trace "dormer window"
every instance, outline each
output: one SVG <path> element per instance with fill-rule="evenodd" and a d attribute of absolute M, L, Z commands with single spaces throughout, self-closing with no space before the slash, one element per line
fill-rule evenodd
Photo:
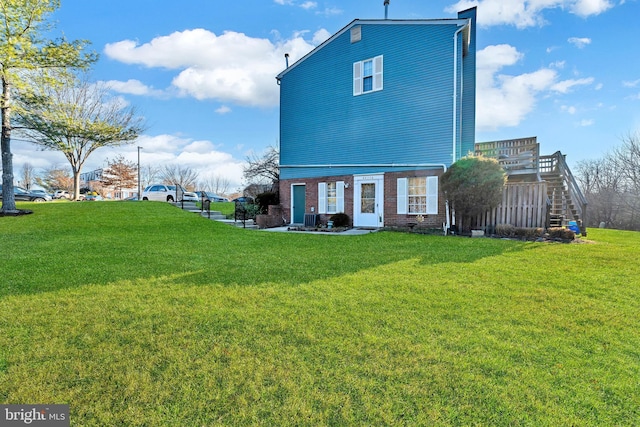
<path fill-rule="evenodd" d="M 355 62 L 353 65 L 353 95 L 355 96 L 370 92 L 379 91 L 383 89 L 383 56 L 382 55 L 362 61 Z"/>

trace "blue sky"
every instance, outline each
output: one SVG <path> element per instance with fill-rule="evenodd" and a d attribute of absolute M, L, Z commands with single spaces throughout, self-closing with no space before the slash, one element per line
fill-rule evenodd
<path fill-rule="evenodd" d="M 135 145 L 95 151 L 82 170 L 87 171 L 104 166 L 104 161 L 120 153 L 135 161 L 138 145 L 143 147 L 142 162 L 156 166 L 169 163 L 195 168 L 203 179 L 219 176 L 229 179 L 234 190 L 242 184 L 242 164 L 248 154 L 257 153 L 278 142 L 278 88 L 275 77 L 285 66 L 283 54 L 288 51 L 292 63 L 354 19 L 384 18 L 383 0 L 239 0 L 231 3 L 218 0 L 91 0 L 61 0 L 61 8 L 52 16 L 58 32 L 70 39 L 88 39 L 101 59 L 93 67 L 92 79 L 109 82 L 116 95 L 138 108 L 150 127 Z M 514 0 L 446 1 L 390 0 L 389 19 L 426 19 L 455 17 L 456 11 L 478 5 L 478 35 L 477 141 L 537 136 L 543 155 L 562 150 L 571 166 L 580 160 L 600 157 L 629 133 L 640 130 L 640 60 L 635 43 L 640 37 L 640 0 Z M 15 175 L 26 161 L 38 169 L 67 164 L 60 153 L 36 152 L 33 145 L 19 142 L 13 143 Z"/>

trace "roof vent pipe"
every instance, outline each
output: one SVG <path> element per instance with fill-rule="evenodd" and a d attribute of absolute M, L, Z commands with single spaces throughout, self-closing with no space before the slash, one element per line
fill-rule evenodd
<path fill-rule="evenodd" d="M 284 54 L 286 64 L 286 68 L 290 67 L 289 66 L 289 54 L 287 53 Z"/>
<path fill-rule="evenodd" d="M 385 12 L 385 16 L 384 18 L 385 20 L 388 19 L 388 8 L 390 1 L 391 0 L 384 0 Z"/>

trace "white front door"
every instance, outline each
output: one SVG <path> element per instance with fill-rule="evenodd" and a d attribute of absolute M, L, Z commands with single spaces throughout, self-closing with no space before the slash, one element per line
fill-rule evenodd
<path fill-rule="evenodd" d="M 359 227 L 383 227 L 383 196 L 384 192 L 383 185 L 383 175 L 368 175 L 366 176 L 358 176 L 354 177 L 354 226 Z"/>

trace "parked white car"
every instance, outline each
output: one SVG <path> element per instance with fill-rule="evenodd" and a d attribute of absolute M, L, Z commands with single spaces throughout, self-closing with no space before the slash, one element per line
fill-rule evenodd
<path fill-rule="evenodd" d="M 154 184 L 146 187 L 142 193 L 142 200 L 163 201 L 171 202 L 180 201 L 198 201 L 197 195 L 193 192 L 186 191 L 181 187 L 175 185 L 159 184 Z M 179 199 L 181 195 L 183 199 Z"/>
<path fill-rule="evenodd" d="M 69 191 L 63 190 L 57 190 L 54 192 L 53 199 L 63 199 L 61 198 L 70 199 L 71 197 Z"/>

